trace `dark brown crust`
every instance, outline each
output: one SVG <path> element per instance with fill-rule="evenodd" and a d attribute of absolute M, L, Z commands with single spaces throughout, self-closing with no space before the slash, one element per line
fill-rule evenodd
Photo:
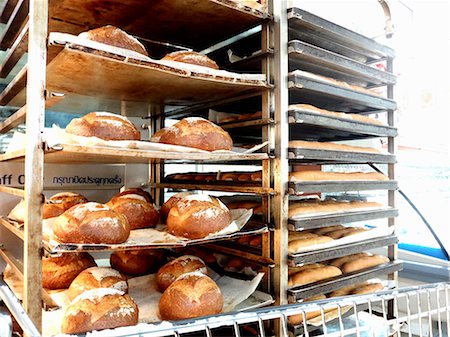
<path fill-rule="evenodd" d="M 148 56 L 148 54 L 143 45 L 136 39 L 128 34 L 124 31 L 116 27 L 108 25 L 106 26 L 90 30 L 86 32 L 81 33 L 79 36 L 90 40 L 121 48 L 130 50 Z"/>
<path fill-rule="evenodd" d="M 208 315 L 218 314 L 222 311 L 223 303 L 223 298 L 219 288 L 213 280 L 206 276 L 189 275 L 183 278 L 178 279 L 169 286 L 163 294 L 160 300 L 159 305 L 160 315 L 163 320 L 176 320 L 192 318 Z"/>
<path fill-rule="evenodd" d="M 161 143 L 184 146 L 208 151 L 225 150 L 231 150 L 233 143 L 229 134 L 218 126 L 202 118 L 185 118 L 168 128 L 163 129 L 166 130 L 160 134 L 159 142 Z"/>
<path fill-rule="evenodd" d="M 130 233 L 130 227 L 125 216 L 117 213 L 110 209 L 105 210 L 93 211 L 88 209 L 87 205 L 95 204 L 95 207 L 103 208 L 107 206 L 97 203 L 87 203 L 74 206 L 55 219 L 53 226 L 53 231 L 57 239 L 62 242 L 67 243 L 117 244 L 125 242 L 128 238 Z"/>
<path fill-rule="evenodd" d="M 136 276 L 143 275 L 156 272 L 161 265 L 164 264 L 165 260 L 164 252 L 161 250 L 155 249 L 153 250 L 143 250 L 123 251 L 119 251 L 113 252 L 110 256 L 110 263 L 111 267 L 119 271 L 124 274 L 129 275 Z"/>
<path fill-rule="evenodd" d="M 65 130 L 68 133 L 80 136 L 89 137 L 95 137 L 107 140 L 140 140 L 140 133 L 132 123 L 127 120 L 125 120 L 120 116 L 112 114 L 105 115 L 92 112 L 80 118 L 74 118 L 67 126 Z"/>
<path fill-rule="evenodd" d="M 79 273 L 88 268 L 96 266 L 94 259 L 87 253 L 65 253 L 57 257 L 44 257 L 42 260 L 42 281 L 43 287 L 51 290 L 58 289 L 64 289 L 69 287 L 72 281 L 76 278 Z"/>
<path fill-rule="evenodd" d="M 206 267 L 204 263 L 201 259 L 197 258 L 196 259 L 188 256 L 182 256 L 166 264 L 160 268 L 156 276 L 156 281 L 159 291 L 163 292 L 180 276 L 190 272 L 206 270 Z"/>
<path fill-rule="evenodd" d="M 207 56 L 196 52 L 188 51 L 177 51 L 168 54 L 163 57 L 162 60 L 167 60 L 174 61 L 206 67 L 218 70 L 219 68 L 216 62 L 212 60 Z"/>

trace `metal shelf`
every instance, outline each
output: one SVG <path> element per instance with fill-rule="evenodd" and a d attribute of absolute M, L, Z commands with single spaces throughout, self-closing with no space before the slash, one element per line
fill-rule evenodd
<path fill-rule="evenodd" d="M 293 162 L 309 162 L 314 161 L 334 163 L 396 163 L 396 156 L 389 154 L 370 153 L 356 152 L 314 149 L 298 148 L 288 148 L 288 158 Z"/>
<path fill-rule="evenodd" d="M 289 194 L 294 195 L 300 195 L 305 193 L 320 192 L 336 192 L 374 190 L 394 190 L 398 189 L 398 185 L 397 181 L 302 181 L 296 182 L 290 181 L 288 184 L 288 190 Z"/>

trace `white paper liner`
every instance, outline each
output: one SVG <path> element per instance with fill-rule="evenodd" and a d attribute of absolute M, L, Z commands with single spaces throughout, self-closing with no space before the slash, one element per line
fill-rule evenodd
<path fill-rule="evenodd" d="M 197 73 L 214 77 L 218 77 L 225 78 L 229 80 L 240 80 L 265 81 L 267 77 L 263 74 L 242 74 L 221 70 L 217 70 L 206 67 L 173 61 L 163 60 L 155 60 L 138 53 L 125 49 L 116 47 L 68 34 L 62 33 L 52 32 L 49 36 L 50 43 L 68 44 L 74 44 L 122 56 L 126 58 L 135 59 L 159 65 L 163 65 L 182 70 L 186 72 L 188 77 L 192 73 Z"/>
<path fill-rule="evenodd" d="M 157 289 L 155 278 L 157 274 L 152 274 L 134 278 L 128 280 L 129 289 L 128 293 L 134 300 L 138 306 L 139 310 L 139 323 L 155 323 L 161 321 L 159 314 L 159 301 L 162 294 Z M 260 272 L 252 281 L 245 281 L 232 278 L 225 276 L 213 276 L 222 293 L 224 300 L 223 313 L 234 310 L 237 305 L 241 304 L 251 296 L 256 290 L 264 275 Z M 60 334 L 60 326 L 65 308 L 61 309 L 47 312 L 43 311 L 43 336 L 51 336 Z M 68 305 L 70 302 L 66 295 L 66 290 L 50 294 L 53 300 L 64 307 Z M 257 299 L 253 299 L 247 306 L 241 306 L 239 310 L 246 310 L 251 307 L 255 307 Z M 259 298 L 267 301 L 267 297 L 261 296 L 259 293 Z M 259 306 L 263 305 L 260 302 Z"/>
<path fill-rule="evenodd" d="M 126 242 L 121 244 L 109 244 L 105 245 L 113 249 L 118 249 L 121 247 L 125 248 L 128 246 L 140 247 L 138 246 L 165 246 L 169 245 L 176 246 L 185 246 L 187 242 L 195 241 L 196 242 L 207 241 L 215 238 L 229 235 L 241 230 L 250 219 L 253 213 L 251 209 L 235 209 L 230 210 L 232 217 L 232 221 L 229 226 L 218 232 L 209 235 L 202 239 L 192 240 L 182 237 L 175 236 L 168 233 L 165 225 L 160 225 L 155 228 L 148 228 L 132 230 L 130 236 Z M 98 246 L 94 244 L 60 243 L 53 237 L 48 242 L 48 246 L 53 249 L 58 250 L 58 247 L 65 247 L 73 245 L 74 249 L 78 247 L 82 247 L 86 248 Z"/>
<path fill-rule="evenodd" d="M 389 227 L 377 227 L 371 228 L 363 232 L 352 235 L 347 236 L 339 239 L 333 240 L 328 242 L 315 245 L 303 247 L 298 249 L 294 252 L 289 252 L 290 255 L 306 252 L 312 251 L 339 246 L 362 241 L 379 237 L 382 237 L 390 235 L 395 231 L 394 227 Z"/>

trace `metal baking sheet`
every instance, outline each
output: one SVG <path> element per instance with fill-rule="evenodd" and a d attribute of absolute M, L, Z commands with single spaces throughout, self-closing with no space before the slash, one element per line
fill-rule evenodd
<path fill-rule="evenodd" d="M 392 58 L 396 55 L 393 49 L 379 43 L 374 40 L 329 21 L 301 9 L 297 8 L 289 8 L 288 13 L 289 39 L 300 39 L 312 44 L 346 56 L 364 63 L 389 57 Z"/>
<path fill-rule="evenodd" d="M 315 251 L 293 254 L 289 255 L 289 260 L 288 262 L 290 266 L 300 266 L 305 264 L 324 261 L 356 253 L 375 248 L 396 244 L 398 241 L 397 235 L 390 235 L 388 236 L 375 238 L 339 246 L 332 247 Z"/>
<path fill-rule="evenodd" d="M 371 220 L 398 216 L 398 210 L 395 208 L 383 208 L 385 209 L 380 209 L 361 211 L 328 214 L 324 215 L 306 216 L 304 218 L 297 220 L 289 219 L 288 224 L 289 230 L 296 231 L 307 229 L 312 229 L 324 227 L 332 225 L 352 223 L 354 222 Z"/>
<path fill-rule="evenodd" d="M 291 181 L 288 184 L 288 193 L 292 195 L 301 195 L 305 193 L 320 192 L 343 192 L 347 191 L 380 190 L 395 190 L 399 187 L 397 181 L 385 180 L 387 181 L 377 181 L 371 180 L 373 181 L 299 181 L 295 182 Z"/>
<path fill-rule="evenodd" d="M 297 148 L 288 148 L 288 158 L 292 161 L 309 161 L 313 160 L 318 161 L 327 161 L 331 163 L 395 163 L 396 159 L 395 155 L 389 154 L 370 153 L 329 150 L 315 149 Z"/>
<path fill-rule="evenodd" d="M 290 135 L 292 139 L 299 138 L 295 135 L 300 135 L 309 139 L 314 139 L 318 141 L 330 141 L 356 139 L 375 137 L 396 137 L 398 133 L 395 127 L 367 123 L 339 117 L 324 115 L 300 109 L 290 109 L 288 112 L 288 119 L 291 126 L 290 131 Z"/>
<path fill-rule="evenodd" d="M 326 280 L 288 289 L 288 300 L 293 302 L 320 294 L 328 293 L 341 288 L 366 281 L 381 275 L 385 275 L 399 271 L 403 269 L 403 262 L 396 260 L 375 267 L 359 271 L 354 273 L 342 275 Z"/>
<path fill-rule="evenodd" d="M 365 87 L 372 87 L 396 83 L 396 75 L 353 60 L 349 58 L 298 40 L 289 41 L 288 49 L 289 57 L 289 71 L 299 69 L 329 77 Z"/>
<path fill-rule="evenodd" d="M 289 74 L 288 79 L 288 83 L 290 99 L 290 104 L 305 103 L 331 110 L 338 106 L 344 111 L 357 112 L 366 112 L 374 110 L 395 110 L 397 106 L 395 101 L 387 98 L 348 88 L 332 84 L 294 72 Z"/>

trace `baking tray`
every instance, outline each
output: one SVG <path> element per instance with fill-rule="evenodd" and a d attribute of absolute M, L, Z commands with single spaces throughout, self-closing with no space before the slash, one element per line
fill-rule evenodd
<path fill-rule="evenodd" d="M 370 180 L 372 181 L 295 181 L 289 181 L 288 186 L 288 193 L 291 195 L 301 195 L 305 193 L 320 192 L 339 192 L 352 191 L 375 190 L 394 190 L 398 189 L 398 185 L 397 181 L 388 180 L 380 181 Z"/>
<path fill-rule="evenodd" d="M 369 112 L 375 110 L 395 110 L 397 106 L 395 101 L 384 97 L 370 94 L 330 83 L 306 76 L 300 73 L 293 72 L 288 75 L 289 98 L 290 104 L 305 103 L 327 109 L 332 110 L 338 105 L 342 111 L 357 112 Z"/>
<path fill-rule="evenodd" d="M 290 137 L 293 139 L 299 139 L 305 137 L 319 141 L 330 141 L 343 140 L 360 139 L 374 137 L 396 137 L 398 133 L 395 127 L 367 123 L 339 117 L 324 115 L 297 108 L 292 108 L 288 110 L 288 119 L 290 126 Z"/>
<path fill-rule="evenodd" d="M 396 55 L 393 49 L 379 43 L 374 40 L 329 21 L 301 9 L 297 8 L 289 8 L 288 12 L 289 40 L 297 39 L 303 40 L 309 43 L 348 57 L 365 63 L 385 58 L 392 58 Z"/>
<path fill-rule="evenodd" d="M 396 244 L 398 241 L 397 235 L 390 235 L 388 236 L 374 238 L 362 241 L 339 246 L 332 247 L 315 251 L 312 251 L 294 254 L 290 254 L 288 258 L 288 264 L 293 267 L 297 266 L 301 266 L 305 264 L 324 261 L 356 253 L 375 248 Z"/>
<path fill-rule="evenodd" d="M 289 61 L 289 71 L 299 69 L 329 77 L 344 81 L 350 83 L 365 87 L 372 87 L 391 84 L 392 85 L 396 83 L 396 75 L 356 61 L 349 58 L 298 40 L 289 41 L 288 49 Z"/>
<path fill-rule="evenodd" d="M 398 210 L 395 208 L 387 207 L 387 208 L 371 210 L 328 214 L 324 215 L 306 216 L 298 220 L 288 219 L 288 226 L 289 230 L 296 231 L 307 229 L 312 229 L 324 227 L 332 225 L 352 223 L 354 222 L 371 220 L 398 216 Z"/>
<path fill-rule="evenodd" d="M 396 159 L 395 155 L 389 154 L 371 153 L 329 150 L 315 149 L 298 148 L 288 148 L 288 158 L 292 161 L 317 161 L 335 163 L 395 163 Z"/>
<path fill-rule="evenodd" d="M 396 260 L 371 268 L 370 268 L 353 273 L 342 275 L 326 280 L 288 289 L 288 300 L 291 302 L 295 302 L 299 300 L 314 296 L 314 295 L 328 293 L 341 288 L 366 281 L 376 277 L 380 277 L 380 275 L 387 275 L 399 271 L 403 269 L 403 262 Z"/>

